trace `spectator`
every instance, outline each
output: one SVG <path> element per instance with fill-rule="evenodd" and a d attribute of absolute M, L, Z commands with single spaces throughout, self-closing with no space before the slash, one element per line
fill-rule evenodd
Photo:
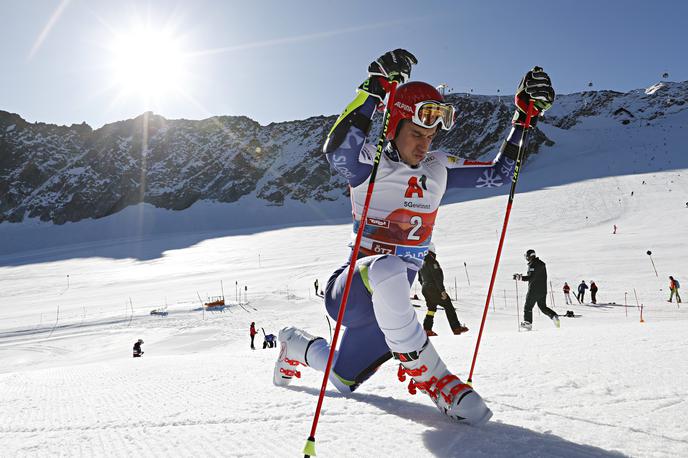
<path fill-rule="evenodd" d="M 570 287 L 566 281 L 563 287 L 563 293 L 564 291 L 566 305 L 572 305 L 572 301 L 570 297 Z"/>
<path fill-rule="evenodd" d="M 250 335 L 251 341 L 250 346 L 252 350 L 255 350 L 254 342 L 254 338 L 257 333 L 255 326 L 255 322 L 252 322 L 250 326 Z"/>
<path fill-rule="evenodd" d="M 592 304 L 596 304 L 596 294 L 598 290 L 598 288 L 594 281 L 591 281 L 590 287 L 591 299 Z"/>
<path fill-rule="evenodd" d="M 589 289 L 587 284 L 586 284 L 584 280 L 578 286 L 578 292 L 577 297 L 578 301 L 582 304 L 584 301 L 585 290 Z"/>

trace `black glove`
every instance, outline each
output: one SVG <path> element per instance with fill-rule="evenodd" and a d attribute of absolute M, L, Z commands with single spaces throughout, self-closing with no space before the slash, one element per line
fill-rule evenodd
<path fill-rule="evenodd" d="M 526 120 L 528 107 L 531 100 L 534 102 L 534 111 L 531 118 L 531 127 L 534 127 L 537 122 L 537 116 L 541 113 L 551 108 L 555 98 L 555 92 L 552 86 L 549 76 L 545 73 L 541 67 L 536 66 L 523 77 L 517 89 L 515 97 L 515 104 L 517 108 L 512 121 L 515 125 L 524 125 Z"/>
<path fill-rule="evenodd" d="M 514 274 L 513 275 L 513 279 L 516 280 L 521 280 L 522 278 L 522 274 L 518 273 Z"/>
<path fill-rule="evenodd" d="M 416 57 L 409 52 L 403 49 L 397 49 L 386 53 L 371 63 L 368 68 L 368 72 L 370 76 L 374 75 L 383 77 L 390 81 L 395 81 L 401 84 L 405 83 L 410 76 L 412 66 L 418 63 Z"/>
<path fill-rule="evenodd" d="M 412 66 L 417 64 L 417 59 L 408 51 L 401 49 L 397 49 L 386 53 L 370 64 L 368 68 L 369 78 L 360 85 L 358 89 L 369 94 L 374 97 L 378 98 L 380 101 L 384 100 L 387 91 L 384 84 L 385 80 L 390 81 L 395 81 L 401 84 L 407 81 L 410 75 Z"/>

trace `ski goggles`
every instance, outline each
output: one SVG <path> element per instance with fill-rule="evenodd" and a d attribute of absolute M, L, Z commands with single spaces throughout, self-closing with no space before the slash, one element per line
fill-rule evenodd
<path fill-rule="evenodd" d="M 455 120 L 455 111 L 453 105 L 433 101 L 417 102 L 415 106 L 415 111 L 412 118 L 412 122 L 417 125 L 426 128 L 432 128 L 442 123 L 442 129 L 449 130 L 453 127 Z"/>

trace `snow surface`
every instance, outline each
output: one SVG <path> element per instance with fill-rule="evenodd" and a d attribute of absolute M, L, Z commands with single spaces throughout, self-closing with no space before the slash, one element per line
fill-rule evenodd
<path fill-rule="evenodd" d="M 0 227 L 0 337 L 0 456 L 300 456 L 311 426 L 322 375 L 305 367 L 302 379 L 283 389 L 271 385 L 276 349 L 250 351 L 248 329 L 251 320 L 271 334 L 290 324 L 330 338 L 322 301 L 312 293 L 315 277 L 322 285 L 347 256 L 350 226 L 330 208 L 323 214 L 313 203 L 270 209 L 271 219 L 246 211 L 242 224 L 229 218 L 221 204 L 202 203 L 180 213 L 134 207 L 107 218 L 55 226 L 30 222 Z M 592 119 L 580 127 L 586 136 L 544 125 L 543 129 L 557 144 L 534 157 L 522 172 L 473 382 L 495 414 L 481 429 L 448 422 L 423 393 L 412 396 L 396 378 L 396 365 L 389 361 L 349 399 L 329 387 L 316 437 L 317 456 L 629 456 L 688 457 L 688 308 L 668 302 L 668 274 L 687 284 L 688 168 L 682 118 L 654 129 L 663 136 L 664 148 L 649 151 L 640 133 L 630 129 L 617 138 L 602 135 L 605 119 Z M 439 214 L 433 239 L 460 317 L 471 329 L 468 334 L 452 336 L 441 311 L 436 318 L 434 343 L 450 368 L 465 379 L 470 366 L 507 197 L 484 191 L 451 191 Z M 574 310 L 580 318 L 563 318 L 560 330 L 535 310 L 533 332 L 518 332 L 514 273 L 526 270 L 523 253 L 532 247 L 546 263 L 558 313 Z M 564 306 L 561 286 L 565 280 L 574 288 L 583 278 L 599 285 L 599 304 Z M 221 295 L 221 282 L 230 305 L 224 313 L 202 313 L 199 298 Z M 135 339 L 144 338 L 144 358 L 130 358 Z M 168 305 L 168 317 L 150 316 L 150 310 Z M 237 291 L 244 289 L 249 304 L 237 305 Z M 517 285 L 521 312 L 526 284 Z M 636 294 L 646 321 L 641 324 Z M 646 250 L 652 250 L 657 276 Z M 195 226 L 202 214 L 208 221 Z"/>

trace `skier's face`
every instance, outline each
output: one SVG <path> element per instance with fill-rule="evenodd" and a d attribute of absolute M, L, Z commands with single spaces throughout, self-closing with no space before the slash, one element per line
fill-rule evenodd
<path fill-rule="evenodd" d="M 394 142 L 401 158 L 404 162 L 412 166 L 418 165 L 425 157 L 430 148 L 430 145 L 436 134 L 438 127 L 426 128 L 416 125 L 409 121 L 405 121 L 400 129 L 398 134 L 395 138 Z"/>

